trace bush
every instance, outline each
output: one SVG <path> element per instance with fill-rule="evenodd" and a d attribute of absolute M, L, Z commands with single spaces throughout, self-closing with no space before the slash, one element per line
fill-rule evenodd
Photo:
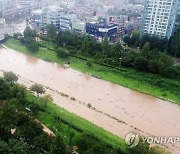
<path fill-rule="evenodd" d="M 14 33 L 13 36 L 16 40 L 17 39 L 23 36 L 22 35 L 21 33 Z"/>
<path fill-rule="evenodd" d="M 45 90 L 43 86 L 39 84 L 35 84 L 31 86 L 30 89 L 31 91 L 36 92 L 39 97 L 39 94 L 44 94 L 45 92 Z"/>
<path fill-rule="evenodd" d="M 88 61 L 87 60 L 86 65 L 90 68 L 94 67 L 93 66 L 92 62 Z"/>
<path fill-rule="evenodd" d="M 137 57 L 135 60 L 134 64 L 137 69 L 143 70 L 147 70 L 148 66 L 148 60 L 143 57 Z"/>
<path fill-rule="evenodd" d="M 57 56 L 60 58 L 65 58 L 63 59 L 68 58 L 68 54 L 63 50 L 62 49 L 58 49 L 57 51 L 56 49 Z"/>
<path fill-rule="evenodd" d="M 9 82 L 16 82 L 18 80 L 18 76 L 15 76 L 17 75 L 12 72 L 4 72 L 3 75 L 5 80 Z"/>

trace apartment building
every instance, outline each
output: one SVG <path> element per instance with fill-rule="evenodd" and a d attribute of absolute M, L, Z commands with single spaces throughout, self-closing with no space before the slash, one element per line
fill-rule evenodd
<path fill-rule="evenodd" d="M 146 0 L 144 10 L 142 24 L 142 29 L 141 29 L 143 34 L 146 33 L 150 34 L 151 35 L 155 35 L 161 37 L 165 37 L 170 38 L 173 32 L 177 14 L 179 5 L 179 0 Z"/>
<path fill-rule="evenodd" d="M 0 17 L 3 18 L 1 17 L 5 18 L 12 17 L 17 13 L 17 5 L 16 0 L 0 0 Z"/>
<path fill-rule="evenodd" d="M 24 12 L 33 10 L 34 9 L 40 8 L 42 4 L 41 5 L 41 0 L 17 0 L 18 7 L 21 9 L 18 9 L 23 11 L 21 12 L 25 11 Z"/>
<path fill-rule="evenodd" d="M 73 27 L 73 25 L 76 21 L 76 17 L 77 19 L 76 14 L 64 14 L 66 15 L 61 15 L 60 20 L 60 29 L 63 30 L 71 30 Z"/>
<path fill-rule="evenodd" d="M 44 27 L 50 24 L 52 24 L 58 29 L 60 29 L 60 19 L 61 13 L 62 13 L 60 9 L 53 7 L 55 8 L 49 8 L 43 9 L 42 14 L 42 24 Z"/>

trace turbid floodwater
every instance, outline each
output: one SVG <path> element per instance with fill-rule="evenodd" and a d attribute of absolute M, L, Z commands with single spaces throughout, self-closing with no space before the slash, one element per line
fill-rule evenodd
<path fill-rule="evenodd" d="M 24 54 L 7 48 L 0 48 L 0 70 L 11 71 L 21 76 L 21 82 L 27 86 L 31 81 L 49 87 L 48 93 L 52 95 L 56 104 L 86 119 L 118 136 L 123 137 L 130 131 L 137 131 L 143 134 L 156 136 L 171 137 L 180 136 L 180 106 L 145 94 L 102 80 L 97 79 L 91 76 L 69 68 L 62 67 L 56 64 L 50 63 Z M 175 149 L 175 153 L 180 153 L 180 143 L 171 146 Z M 60 92 L 69 95 L 69 98 L 60 96 Z M 86 107 L 89 102 L 93 109 Z M 74 97 L 76 101 L 71 100 L 70 97 Z M 120 121 L 126 122 L 122 124 Z"/>

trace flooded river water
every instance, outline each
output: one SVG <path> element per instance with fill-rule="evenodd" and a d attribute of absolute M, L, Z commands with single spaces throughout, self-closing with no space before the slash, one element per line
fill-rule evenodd
<path fill-rule="evenodd" d="M 138 130 L 142 133 L 149 135 L 168 137 L 180 136 L 180 106 L 153 97 L 142 93 L 131 90 L 109 82 L 97 79 L 86 74 L 84 74 L 70 68 L 65 68 L 61 67 L 56 64 L 49 63 L 44 61 L 21 53 L 7 48 L 0 48 L 0 70 L 11 71 L 19 75 L 24 79 L 24 84 L 28 84 L 25 80 L 35 82 L 47 86 L 51 89 L 47 91 L 53 96 L 55 103 L 71 112 L 76 114 L 113 133 L 123 138 L 128 132 Z M 72 97 L 76 98 L 76 101 L 72 101 L 71 99 L 61 96 L 58 92 L 64 93 Z M 180 144 L 175 144 L 176 152 L 180 153 Z M 89 102 L 94 109 L 93 110 L 86 107 Z M 126 123 L 120 123 L 117 119 L 118 119 Z"/>

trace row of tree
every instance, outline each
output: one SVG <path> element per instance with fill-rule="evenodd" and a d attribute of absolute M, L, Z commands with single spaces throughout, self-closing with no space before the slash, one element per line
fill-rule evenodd
<path fill-rule="evenodd" d="M 124 42 L 133 48 L 128 50 L 124 47 L 118 42 L 112 45 L 110 45 L 107 38 L 104 39 L 102 43 L 100 43 L 88 36 L 69 31 L 59 31 L 57 34 L 55 27 L 52 25 L 47 25 L 47 35 L 39 37 L 41 38 L 54 43 L 56 52 L 58 57 L 63 58 L 68 58 L 68 54 L 80 56 L 93 57 L 97 63 L 98 62 L 102 64 L 106 64 L 111 65 L 115 67 L 120 67 L 121 65 L 129 67 L 133 67 L 142 71 L 146 71 L 171 77 L 176 77 L 180 75 L 180 70 L 178 66 L 175 66 L 174 60 L 168 56 L 168 51 L 177 56 L 178 56 L 180 47 L 178 41 L 180 33 L 178 30 L 169 41 L 165 38 L 164 39 L 160 39 L 154 36 L 145 35 L 141 37 L 138 32 L 134 32 L 130 35 L 126 35 L 124 38 Z M 35 31 L 27 27 L 24 32 L 24 37 L 21 37 L 21 42 L 26 45 L 26 46 L 30 51 L 35 52 L 39 49 L 38 44 L 36 40 L 37 35 Z M 139 49 L 134 51 L 134 47 L 139 47 Z M 90 62 L 87 62 L 88 66 L 92 66 Z M 171 50 L 169 50 L 169 43 L 171 47 Z M 63 48 L 67 48 L 69 50 L 64 50 Z"/>
<path fill-rule="evenodd" d="M 132 51 L 124 53 L 123 54 L 122 64 L 126 66 L 131 66 L 143 71 L 146 71 L 154 73 L 159 74 L 170 77 L 178 77 L 180 74 L 180 70 L 178 66 L 175 66 L 174 60 L 164 52 L 161 52 L 157 50 L 151 50 L 150 47 L 150 43 L 146 43 L 139 52 Z"/>
<path fill-rule="evenodd" d="M 175 32 L 169 40 L 166 38 L 160 38 L 156 36 L 151 36 L 147 34 L 140 36 L 140 33 L 135 31 L 131 34 L 127 35 L 123 37 L 123 40 L 125 43 L 127 45 L 134 48 L 134 47 L 137 48 L 137 47 L 141 48 L 146 44 L 144 43 L 149 42 L 150 44 L 150 49 L 152 50 L 156 50 L 164 52 L 168 52 L 166 53 L 176 57 L 180 57 L 180 24 L 179 27 L 178 26 L 176 30 L 175 28 Z"/>
<path fill-rule="evenodd" d="M 57 35 L 55 40 L 56 46 L 56 50 L 59 57 L 63 58 L 63 57 L 67 58 L 62 50 L 58 50 L 58 47 L 65 47 L 69 49 L 69 54 L 81 55 L 95 58 L 96 62 L 111 65 L 116 67 L 120 67 L 122 65 L 130 67 L 133 67 L 142 71 L 146 71 L 163 75 L 171 77 L 176 77 L 180 75 L 179 68 L 180 67 L 176 66 L 174 60 L 169 56 L 168 56 L 167 52 L 161 52 L 166 49 L 166 39 L 161 39 L 155 38 L 148 36 L 143 36 L 141 45 L 143 45 L 138 51 L 133 49 L 126 50 L 125 46 L 124 48 L 118 41 L 116 44 L 110 45 L 106 37 L 101 44 L 95 40 L 85 35 L 80 35 L 76 33 L 67 31 L 60 31 Z M 138 44 L 135 38 L 139 38 L 139 34 L 135 32 L 132 37 L 134 44 L 132 45 Z"/>

